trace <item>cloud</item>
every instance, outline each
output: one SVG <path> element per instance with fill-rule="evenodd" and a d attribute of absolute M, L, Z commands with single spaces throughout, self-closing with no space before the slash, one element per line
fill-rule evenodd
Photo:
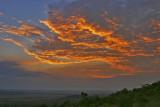
<path fill-rule="evenodd" d="M 63 66 L 58 66 L 54 68 L 53 67 L 45 70 L 45 72 L 55 75 L 64 77 L 73 78 L 89 78 L 87 79 L 94 78 L 109 78 L 114 77 L 120 74 L 124 74 L 124 75 L 127 73 L 124 73 L 119 70 L 114 71 L 115 69 L 114 70 L 110 68 L 110 65 L 105 63 L 106 62 L 101 62 L 93 61 L 89 63 L 88 62 L 73 64 L 66 65 L 62 67 Z"/>
<path fill-rule="evenodd" d="M 155 71 L 159 71 L 158 63 L 160 50 L 159 49 L 160 38 L 159 37 L 159 22 L 159 17 L 157 13 L 159 10 L 158 1 L 151 2 L 150 0 L 141 1 L 137 0 L 135 2 L 126 0 L 125 1 L 115 0 L 91 0 L 93 1 L 85 0 L 78 0 L 70 3 L 63 1 L 48 6 L 50 10 L 48 13 L 48 17 L 46 21 L 40 21 L 39 25 L 35 25 L 31 23 L 23 23 L 20 27 L 4 25 L 0 28 L 2 33 L 7 33 L 16 35 L 19 37 L 23 38 L 26 44 L 22 44 L 19 42 L 8 37 L 3 37 L 4 40 L 8 40 L 22 47 L 27 54 L 32 55 L 39 60 L 51 64 L 61 64 L 80 63 L 89 62 L 95 60 L 102 61 L 108 64 L 108 68 L 112 71 L 122 71 L 127 72 L 126 75 L 134 72 Z M 122 8 L 120 3 L 125 3 L 126 6 Z M 62 2 L 63 5 L 59 8 L 56 7 Z M 103 77 L 100 75 L 98 76 L 92 76 L 95 77 Z M 132 4 L 136 3 L 136 7 Z M 145 10 L 149 8 L 148 12 Z M 154 10 L 151 12 L 149 11 Z M 90 71 L 94 72 L 93 70 Z"/>
<path fill-rule="evenodd" d="M 0 13 L 0 17 L 4 15 L 1 11 Z"/>
<path fill-rule="evenodd" d="M 11 78 L 16 77 L 38 77 L 42 75 L 47 75 L 47 74 L 39 72 L 34 72 L 23 69 L 25 68 L 20 67 L 20 66 L 17 62 L 11 61 L 1 61 L 0 64 L 0 77 L 8 77 L 6 78 L 13 77 Z"/>
<path fill-rule="evenodd" d="M 18 77 L 10 76 L 12 77 L 6 76 L 1 76 L 0 79 L 0 88 L 3 89 L 27 89 L 32 90 L 30 89 L 51 90 L 62 90 L 60 89 L 69 90 L 117 90 L 115 91 L 123 89 L 124 87 L 127 88 L 132 89 L 136 87 L 139 87 L 144 84 L 149 83 L 149 84 L 159 80 L 160 76 L 160 73 L 158 72 L 150 72 L 146 73 L 146 72 L 144 73 L 140 73 L 136 75 L 123 75 L 112 78 L 91 78 L 93 79 L 83 78 L 84 79 L 75 78 L 59 77 L 55 75 L 50 75 L 50 78 L 47 74 L 47 76 L 40 77 L 36 76 L 30 77 L 27 76 L 25 79 L 25 77 L 17 76 Z"/>
<path fill-rule="evenodd" d="M 11 38 L 2 39 L 5 41 L 9 41 L 21 47 L 24 47 L 22 43 L 20 41 L 14 40 Z"/>

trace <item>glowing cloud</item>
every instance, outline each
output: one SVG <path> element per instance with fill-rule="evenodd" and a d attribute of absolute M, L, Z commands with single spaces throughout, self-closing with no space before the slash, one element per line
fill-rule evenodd
<path fill-rule="evenodd" d="M 148 65 L 153 65 L 151 62 L 156 62 L 153 60 L 158 60 L 158 58 L 160 51 L 159 47 L 160 43 L 159 32 L 160 34 L 160 23 L 159 18 L 153 19 L 154 14 L 150 17 L 146 16 L 146 20 L 145 20 L 140 23 L 141 19 L 144 19 L 143 15 L 146 14 L 145 12 L 137 13 L 138 10 L 133 12 L 129 12 L 132 7 L 129 7 L 124 11 L 122 7 L 116 7 L 120 6 L 118 1 L 104 0 L 99 1 L 99 0 L 88 1 L 86 0 L 79 0 L 71 3 L 66 3 L 63 8 L 56 9 L 54 6 L 49 6 L 51 10 L 48 13 L 48 17 L 46 21 L 38 21 L 40 22 L 39 26 L 35 26 L 34 24 L 30 23 L 26 23 L 22 21 L 18 21 L 18 23 L 22 24 L 20 27 L 10 26 L 3 24 L 0 30 L 1 33 L 7 33 L 15 35 L 22 38 L 26 41 L 27 45 L 25 45 L 15 40 L 8 37 L 3 37 L 3 40 L 12 42 L 19 46 L 23 47 L 26 53 L 33 56 L 43 62 L 51 64 L 61 64 L 89 62 L 89 61 L 96 60 L 102 61 L 110 65 L 111 69 L 131 72 L 147 70 L 144 68 Z M 105 7 L 109 7 L 112 2 L 116 2 L 114 7 L 119 8 L 119 10 L 114 11 L 114 8 L 110 10 Z M 93 78 L 109 78 L 114 76 L 102 76 L 92 75 Z M 154 63 L 154 70 L 157 71 L 159 70 L 158 63 Z M 138 3 L 144 3 L 148 1 L 144 1 Z M 91 72 L 99 72 L 94 70 Z M 139 14 L 135 17 L 134 14 Z M 138 9 L 143 7 L 137 7 Z M 155 6 L 155 10 L 159 10 L 157 9 Z M 146 62 L 143 62 L 145 58 Z M 153 70 L 150 67 L 149 70 Z M 108 5 L 103 5 L 106 3 Z"/>
<path fill-rule="evenodd" d="M 20 41 L 14 40 L 11 38 L 2 39 L 5 41 L 9 41 L 17 45 L 18 46 L 24 47 L 22 43 Z"/>

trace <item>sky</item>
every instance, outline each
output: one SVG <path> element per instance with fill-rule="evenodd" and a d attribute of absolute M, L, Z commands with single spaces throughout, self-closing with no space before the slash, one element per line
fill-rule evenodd
<path fill-rule="evenodd" d="M 25 89 L 48 90 L 119 90 L 123 88 L 127 88 L 131 89 L 135 87 L 139 87 L 143 84 L 151 83 L 159 80 L 160 76 L 160 8 L 158 4 L 160 4 L 160 0 L 0 0 L 0 89 Z"/>

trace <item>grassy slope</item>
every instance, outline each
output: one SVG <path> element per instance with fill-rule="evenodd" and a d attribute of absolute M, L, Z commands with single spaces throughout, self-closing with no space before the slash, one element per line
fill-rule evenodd
<path fill-rule="evenodd" d="M 120 91 L 110 95 L 110 96 L 102 98 L 97 97 L 99 96 L 91 97 L 84 97 L 80 102 L 74 103 L 67 102 L 67 101 L 60 105 L 56 106 L 56 105 L 52 107 L 160 107 L 160 81 L 158 82 L 156 82 L 150 85 L 147 84 L 142 86 L 141 88 L 136 88 L 130 91 L 131 90 L 124 89 Z"/>

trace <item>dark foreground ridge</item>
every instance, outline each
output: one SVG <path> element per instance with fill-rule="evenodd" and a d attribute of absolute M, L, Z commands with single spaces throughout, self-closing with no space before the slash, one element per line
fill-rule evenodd
<path fill-rule="evenodd" d="M 136 88 L 132 90 L 130 90 L 124 89 L 115 93 L 110 95 L 111 96 L 100 98 L 99 96 L 89 97 L 88 98 L 87 93 L 83 93 L 82 91 L 81 95 L 83 96 L 82 100 L 76 103 L 72 103 L 69 101 L 64 102 L 64 103 L 59 105 L 55 103 L 52 107 L 160 107 L 160 81 L 158 82 L 156 82 L 150 85 L 148 84 L 143 85 L 141 88 Z M 47 105 L 42 105 L 40 106 L 34 106 L 37 107 L 47 107 Z"/>
<path fill-rule="evenodd" d="M 142 87 L 140 88 L 136 88 L 132 90 L 123 89 L 123 90 L 117 92 L 110 95 L 106 97 L 92 96 L 93 97 L 88 96 L 88 94 L 83 92 L 81 93 L 82 99 L 80 101 L 76 102 L 72 102 L 68 100 L 64 102 L 59 104 L 57 103 L 55 103 L 51 106 L 44 104 L 32 106 L 30 107 L 160 107 L 160 81 L 159 81 L 150 85 L 148 84 L 142 85 Z M 10 106 L 5 106 L 8 107 Z"/>

